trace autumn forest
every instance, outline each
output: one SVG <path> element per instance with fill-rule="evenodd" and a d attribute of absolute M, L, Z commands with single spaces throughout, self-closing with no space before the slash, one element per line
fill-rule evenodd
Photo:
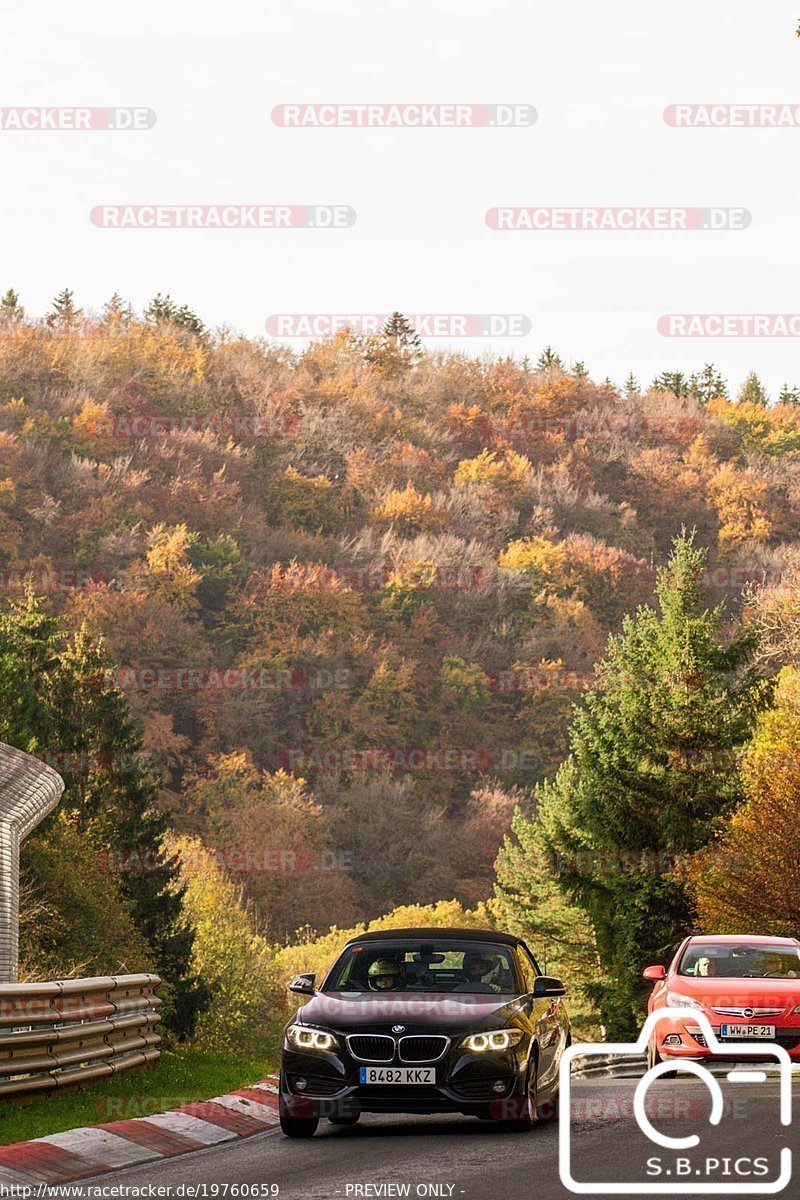
<path fill-rule="evenodd" d="M 796 595 L 792 552 L 800 527 L 800 404 L 791 386 L 768 398 L 757 376 L 727 382 L 712 365 L 694 376 L 668 370 L 655 381 L 594 381 L 586 367 L 547 349 L 538 361 L 427 351 L 399 313 L 378 336 L 341 335 L 299 350 L 206 327 L 192 310 L 160 295 L 138 316 L 119 296 L 90 317 L 65 290 L 43 318 L 28 317 L 12 291 L 0 306 L 0 675 L 6 696 L 24 679 L 20 701 L 4 707 L 2 738 L 49 761 L 66 779 L 65 803 L 26 850 L 25 963 L 29 974 L 106 971 L 108 959 L 180 964 L 175 1026 L 188 1031 L 209 1001 L 194 933 L 214 922 L 214 905 L 241 912 L 258 955 L 382 917 L 399 906 L 449 904 L 487 919 L 524 920 L 497 907 L 495 864 L 512 825 L 532 822 L 575 744 L 569 729 L 586 698 L 607 691 L 608 649 L 643 605 L 670 611 L 668 568 L 690 577 L 697 613 L 713 613 L 719 645 L 745 637 L 753 701 L 719 771 L 738 771 L 740 751 L 770 704 L 776 671 L 784 670 L 777 697 L 790 704 Z M 584 948 L 596 953 L 599 926 L 575 885 L 554 914 L 579 963 Z M 67 884 L 55 866 L 66 850 L 78 869 Z M 762 766 L 750 761 L 748 779 L 730 800 L 740 803 Z M 68 914 L 73 933 L 58 937 L 60 914 Z M 512 837 L 500 857 L 509 875 Z"/>

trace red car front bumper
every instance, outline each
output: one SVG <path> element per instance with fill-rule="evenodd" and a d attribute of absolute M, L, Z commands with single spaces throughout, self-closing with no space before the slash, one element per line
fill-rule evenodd
<path fill-rule="evenodd" d="M 708 1048 L 700 1027 L 691 1020 L 673 1020 L 666 1016 L 661 1017 L 654 1031 L 655 1047 L 662 1058 L 699 1060 L 704 1061 L 725 1058 L 724 1052 L 716 1053 Z M 758 1021 L 749 1022 L 741 1019 L 730 1019 L 732 1024 L 757 1024 L 764 1023 L 775 1024 L 776 1030 L 774 1042 L 766 1041 L 765 1046 L 776 1044 L 785 1048 L 792 1059 L 800 1061 L 800 1020 L 793 1017 L 791 1023 L 783 1016 L 781 1023 Z M 721 1022 L 718 1014 L 707 1014 L 715 1035 L 720 1038 Z M 757 1060 L 758 1041 L 754 1039 L 752 1059 Z M 747 1039 L 727 1039 L 741 1044 Z M 721 1038 L 723 1048 L 726 1040 Z"/>

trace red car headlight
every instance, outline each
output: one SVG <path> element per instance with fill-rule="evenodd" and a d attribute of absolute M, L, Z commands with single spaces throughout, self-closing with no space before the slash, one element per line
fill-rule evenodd
<path fill-rule="evenodd" d="M 694 999 L 684 994 L 677 992 L 669 991 L 667 994 L 666 1003 L 667 1007 L 676 1008 L 680 1008 L 687 1007 L 693 1009 L 703 1010 L 703 1005 Z"/>

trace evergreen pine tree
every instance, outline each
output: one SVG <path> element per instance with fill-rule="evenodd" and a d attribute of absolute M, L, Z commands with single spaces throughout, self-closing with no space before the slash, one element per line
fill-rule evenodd
<path fill-rule="evenodd" d="M 65 287 L 53 300 L 51 309 L 44 319 L 48 326 L 68 326 L 79 320 L 83 315 L 83 310 L 76 308 L 74 300 L 74 292 Z"/>
<path fill-rule="evenodd" d="M 102 317 L 103 323 L 107 328 L 120 329 L 128 328 L 133 316 L 132 306 L 125 301 L 116 291 L 105 304 L 102 311 Z"/>
<path fill-rule="evenodd" d="M 581 907 L 565 895 L 559 882 L 564 863 L 561 854 L 553 851 L 553 844 L 558 838 L 558 827 L 547 799 L 553 783 L 545 783 L 536 789 L 536 803 L 533 815 L 528 819 L 519 807 L 515 812 L 510 830 L 501 847 L 495 864 L 496 882 L 490 907 L 502 928 L 525 937 L 534 948 L 545 972 L 569 979 L 591 980 L 597 975 L 597 955 L 591 923 Z M 574 765 L 567 765 L 566 771 L 574 771 Z M 571 1012 L 575 1016 L 574 1000 Z"/>
<path fill-rule="evenodd" d="M 652 386 L 656 389 L 671 392 L 678 398 L 686 397 L 689 393 L 689 382 L 683 373 L 678 371 L 672 372 L 665 371 L 654 378 Z"/>
<path fill-rule="evenodd" d="M 409 319 L 399 312 L 394 312 L 385 321 L 379 335 L 363 338 L 364 357 L 379 373 L 388 377 L 400 377 L 419 362 L 423 354 L 420 336 Z"/>
<path fill-rule="evenodd" d="M 800 404 L 800 388 L 795 387 L 790 387 L 788 383 L 784 383 L 778 398 L 778 404 L 790 404 L 795 405 Z"/>
<path fill-rule="evenodd" d="M 573 364 L 571 373 L 575 379 L 584 379 L 589 377 L 589 370 L 582 361 L 578 361 Z"/>
<path fill-rule="evenodd" d="M 538 369 L 547 369 L 555 367 L 561 368 L 563 366 L 561 358 L 549 344 L 544 348 L 537 361 L 537 365 Z"/>
<path fill-rule="evenodd" d="M 632 371 L 630 372 L 624 384 L 626 394 L 630 396 L 639 392 L 639 383 Z"/>
<path fill-rule="evenodd" d="M 689 391 L 700 404 L 705 405 L 715 398 L 728 398 L 728 391 L 726 382 L 718 370 L 711 363 L 707 363 L 699 373 L 693 373 L 689 382 Z"/>
<path fill-rule="evenodd" d="M 62 804 L 76 813 L 82 833 L 120 871 L 119 882 L 135 922 L 151 946 L 158 969 L 164 978 L 169 1025 L 183 1036 L 189 1035 L 204 999 L 203 988 L 190 972 L 193 932 L 183 923 L 181 894 L 176 885 L 177 863 L 165 856 L 161 843 L 168 825 L 157 805 L 158 787 L 142 761 L 141 740 L 131 718 L 127 697 L 106 679 L 109 665 L 101 645 L 93 643 L 84 629 L 72 634 L 56 617 L 47 614 L 31 592 L 0 615 L 0 740 L 53 762 L 56 769 L 64 759 L 77 766 L 65 774 L 66 791 Z"/>
<path fill-rule="evenodd" d="M 394 312 L 384 322 L 381 333 L 382 338 L 394 351 L 421 352 L 421 339 L 410 320 L 399 312 Z"/>
<path fill-rule="evenodd" d="M 5 325 L 15 324 L 24 320 L 25 315 L 25 311 L 20 302 L 18 294 L 13 289 L 9 288 L 0 301 L 0 324 Z"/>
<path fill-rule="evenodd" d="M 204 324 L 197 314 L 186 305 L 178 306 L 169 295 L 163 295 L 159 293 L 150 302 L 144 313 L 144 317 L 146 321 L 153 324 L 166 323 L 174 325 L 196 336 L 203 336 L 206 332 Z"/>
<path fill-rule="evenodd" d="M 685 890 L 673 871 L 674 864 L 709 841 L 713 823 L 740 799 L 740 784 L 733 759 L 750 731 L 760 684 L 749 664 L 754 644 L 751 635 L 737 635 L 725 643 L 722 639 L 723 610 L 705 608 L 702 588 L 707 556 L 682 534 L 656 584 L 660 611 L 644 607 L 625 620 L 621 634 L 610 638 L 606 658 L 598 667 L 599 688 L 588 693 L 569 730 L 572 755 L 540 798 L 540 812 L 550 853 L 561 858 L 561 885 L 589 916 L 603 973 L 592 989 L 609 1035 L 629 1035 L 639 1026 L 644 993 L 640 970 L 651 962 L 665 961 L 691 926 L 692 914 Z"/>
<path fill-rule="evenodd" d="M 755 372 L 750 372 L 746 378 L 738 394 L 738 403 L 766 406 L 768 402 L 767 394 L 760 380 Z"/>

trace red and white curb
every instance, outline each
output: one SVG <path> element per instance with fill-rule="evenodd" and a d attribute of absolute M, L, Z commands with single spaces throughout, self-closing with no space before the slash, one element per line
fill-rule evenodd
<path fill-rule="evenodd" d="M 121 1168 L 179 1155 L 263 1132 L 278 1125 L 278 1079 L 271 1077 L 252 1086 L 207 1101 L 189 1103 L 166 1113 L 85 1127 L 33 1140 L 0 1147 L 0 1187 L 20 1187 L 67 1182 L 104 1174 Z"/>

